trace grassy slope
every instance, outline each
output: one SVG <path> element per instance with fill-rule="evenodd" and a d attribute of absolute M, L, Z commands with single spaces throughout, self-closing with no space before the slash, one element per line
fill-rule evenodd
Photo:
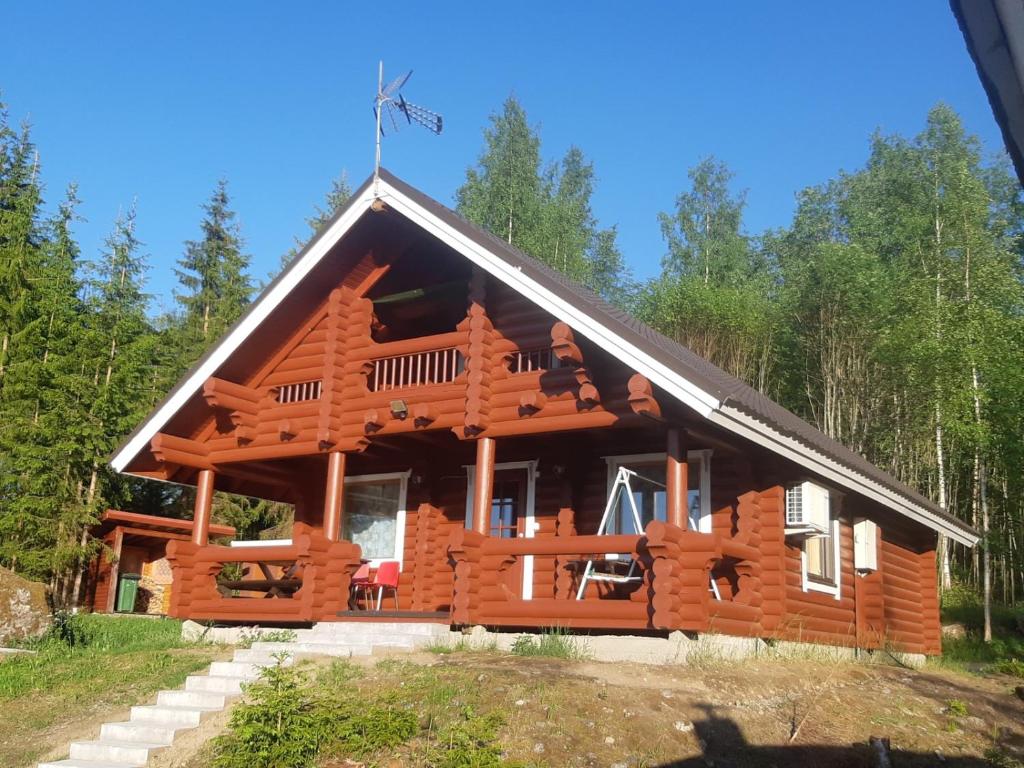
<path fill-rule="evenodd" d="M 184 646 L 180 639 L 180 623 L 172 620 L 103 616 L 83 616 L 78 619 L 84 643 L 73 648 L 52 639 L 34 645 L 35 654 L 8 658 L 0 663 L 0 765 L 12 768 L 28 765 L 86 731 L 86 738 L 94 738 L 87 730 L 96 720 L 133 704 L 149 701 L 156 690 L 179 686 L 188 674 L 203 668 L 220 653 L 216 647 Z"/>
<path fill-rule="evenodd" d="M 983 754 L 993 746 L 995 736 L 1024 743 L 1024 705 L 1011 695 L 1006 679 L 939 671 L 913 672 L 896 667 L 827 663 L 820 660 L 761 660 L 710 663 L 701 667 L 612 664 L 456 650 L 450 653 L 405 655 L 383 660 L 361 659 L 308 670 L 313 698 L 326 696 L 334 725 L 341 725 L 349 704 L 377 704 L 414 713 L 418 724 L 415 736 L 394 748 L 323 750 L 316 768 L 341 768 L 354 764 L 395 768 L 583 768 L 727 765 L 808 767 L 873 765 L 867 739 L 874 734 L 891 737 L 898 766 L 916 768 L 936 765 L 936 750 L 944 756 L 944 765 L 972 768 L 989 765 Z M 186 763 L 189 768 L 211 768 L 215 749 L 209 743 Z M 799 723 L 799 736 L 789 744 L 790 734 Z"/>

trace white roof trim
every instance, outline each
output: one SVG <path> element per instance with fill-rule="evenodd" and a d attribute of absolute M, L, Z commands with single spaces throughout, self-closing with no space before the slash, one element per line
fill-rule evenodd
<path fill-rule="evenodd" d="M 119 473 L 144 448 L 167 422 L 190 399 L 244 341 L 320 261 L 366 211 L 376 197 L 481 268 L 601 346 L 705 418 L 734 433 L 751 440 L 843 486 L 852 489 L 970 547 L 978 539 L 891 490 L 733 408 L 640 349 L 578 307 L 542 285 L 480 243 L 452 227 L 383 179 L 379 180 L 376 192 L 371 184 L 323 234 L 269 292 L 260 298 L 242 322 L 215 348 L 208 358 L 141 427 L 136 435 L 112 458 L 111 464 Z"/>
<path fill-rule="evenodd" d="M 149 444 L 152 439 L 169 420 L 204 384 L 243 342 L 320 261 L 369 207 L 374 198 L 372 188 L 368 188 L 324 234 L 317 239 L 303 256 L 253 307 L 252 311 L 218 345 L 211 354 L 155 413 L 148 418 L 133 438 L 113 456 L 110 463 L 116 471 L 123 472 L 128 463 Z"/>

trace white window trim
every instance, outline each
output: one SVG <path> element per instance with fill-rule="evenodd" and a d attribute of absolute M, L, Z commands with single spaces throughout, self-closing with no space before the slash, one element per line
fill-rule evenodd
<path fill-rule="evenodd" d="M 389 558 L 377 558 L 369 559 L 370 566 L 376 568 L 384 561 L 397 561 L 402 568 L 404 556 L 405 534 L 407 510 L 407 498 L 408 482 L 411 475 L 411 469 L 400 472 L 383 473 L 348 476 L 343 479 L 346 487 L 350 484 L 362 484 L 388 480 L 400 479 L 400 486 L 396 519 L 396 527 L 394 556 Z M 343 508 L 342 515 L 346 513 Z"/>
<path fill-rule="evenodd" d="M 524 532 L 524 538 L 534 538 L 539 525 L 536 521 L 535 508 L 537 468 L 538 460 L 496 463 L 493 471 L 525 469 L 527 474 L 526 510 Z M 467 472 L 467 491 L 465 527 L 471 529 L 473 506 L 473 500 L 475 493 L 476 465 L 464 465 Z M 523 570 L 522 599 L 531 601 L 533 588 L 534 555 L 524 555 L 523 560 Z"/>
<path fill-rule="evenodd" d="M 841 545 L 840 541 L 841 529 L 840 520 L 833 518 L 831 522 L 831 535 L 833 547 L 834 584 L 823 584 L 810 579 L 808 575 L 808 560 L 806 550 L 806 540 L 800 544 L 801 570 L 803 592 L 814 591 L 832 595 L 838 601 L 841 597 L 841 579 L 842 569 L 840 556 L 841 552 Z"/>
<path fill-rule="evenodd" d="M 696 531 L 703 533 L 712 533 L 711 486 L 711 477 L 710 466 L 713 449 L 698 449 L 687 452 L 687 463 L 696 460 L 700 462 L 700 478 L 699 482 L 700 508 Z M 637 463 L 661 463 L 667 461 L 667 453 L 652 453 L 604 456 L 607 466 L 606 498 L 611 493 L 619 466 Z M 688 524 L 692 525 L 693 521 L 688 518 Z"/>

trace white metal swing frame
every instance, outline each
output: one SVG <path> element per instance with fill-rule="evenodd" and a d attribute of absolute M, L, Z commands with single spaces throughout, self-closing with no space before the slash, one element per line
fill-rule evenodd
<path fill-rule="evenodd" d="M 619 467 L 596 535 L 605 535 L 613 511 L 618 509 L 619 501 L 624 489 L 626 492 L 630 510 L 636 532 L 641 536 L 644 530 L 634 497 L 630 479 L 635 477 L 658 488 L 666 489 L 665 485 L 649 478 L 644 477 L 638 473 L 623 466 Z M 595 558 L 589 559 L 586 564 L 576 596 L 576 600 L 582 600 L 589 582 L 624 583 L 633 583 L 642 581 L 642 577 L 636 573 L 637 563 L 631 556 L 617 553 L 607 553 L 601 559 L 605 561 L 617 561 L 623 557 L 631 557 L 630 567 L 626 574 L 616 574 L 594 570 Z M 709 590 L 717 601 L 722 599 L 715 578 L 709 578 Z"/>
<path fill-rule="evenodd" d="M 663 484 L 640 475 L 636 472 L 620 465 L 617 473 L 596 535 L 605 535 L 613 511 L 618 509 L 620 499 L 625 489 L 635 529 L 638 535 L 642 535 L 643 527 L 633 494 L 630 480 L 634 477 L 660 488 L 666 488 Z M 631 558 L 630 566 L 627 574 L 617 574 L 595 570 L 595 558 L 591 558 L 586 563 L 577 593 L 576 599 L 582 601 L 588 582 L 625 583 L 641 582 L 642 577 L 636 573 L 637 565 L 636 560 Z M 607 561 L 616 561 L 629 555 L 618 553 L 607 553 L 601 559 Z"/>

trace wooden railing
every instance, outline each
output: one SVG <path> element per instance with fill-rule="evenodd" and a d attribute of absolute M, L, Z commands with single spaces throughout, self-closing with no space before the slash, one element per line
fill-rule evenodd
<path fill-rule="evenodd" d="M 281 404 L 287 404 L 317 400 L 321 397 L 323 382 L 321 379 L 313 380 L 278 386 L 276 401 Z"/>
<path fill-rule="evenodd" d="M 665 523 L 651 522 L 642 536 L 618 535 L 498 539 L 459 529 L 451 534 L 448 551 L 456 566 L 452 614 L 453 623 L 516 626 L 562 626 L 568 628 L 667 629 L 707 630 L 709 618 L 709 583 L 711 567 L 722 558 L 719 536 L 683 530 Z M 514 566 L 524 556 L 577 556 L 582 559 L 608 552 L 630 553 L 641 575 L 640 587 L 618 599 L 575 599 L 575 590 L 557 587 L 555 598 L 522 599 L 518 595 Z"/>
<path fill-rule="evenodd" d="M 402 355 L 379 358 L 371 361 L 372 367 L 367 380 L 368 387 L 373 393 L 426 385 L 450 383 L 464 370 L 464 358 L 457 348 L 449 347 Z"/>
<path fill-rule="evenodd" d="M 291 544 L 256 547 L 235 548 L 220 546 L 200 546 L 188 541 L 173 541 L 168 544 L 167 557 L 173 572 L 173 586 L 170 614 L 176 618 L 199 620 L 306 622 L 335 618 L 338 612 L 347 608 L 350 579 L 360 561 L 360 547 L 347 541 L 330 541 L 317 531 L 297 523 Z M 277 598 L 224 595 L 219 587 L 217 578 L 226 564 L 253 563 L 269 567 L 281 567 L 290 570 L 289 581 L 301 580 L 301 586 Z"/>
<path fill-rule="evenodd" d="M 509 373 L 513 374 L 520 373 L 550 370 L 561 366 L 551 347 L 544 347 L 535 349 L 515 350 L 507 355 Z"/>

